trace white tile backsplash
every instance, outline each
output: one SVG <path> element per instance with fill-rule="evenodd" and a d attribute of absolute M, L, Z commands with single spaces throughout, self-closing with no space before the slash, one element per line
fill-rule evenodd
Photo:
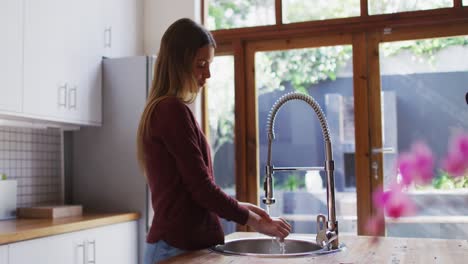
<path fill-rule="evenodd" d="M 26 128 L 17 128 L 0 126 L 0 173 L 5 173 L 8 179 L 14 179 L 18 181 L 17 198 L 18 207 L 41 205 L 42 204 L 62 204 L 63 200 L 62 195 L 63 191 L 62 164 L 62 130 L 53 128 L 44 129 Z"/>

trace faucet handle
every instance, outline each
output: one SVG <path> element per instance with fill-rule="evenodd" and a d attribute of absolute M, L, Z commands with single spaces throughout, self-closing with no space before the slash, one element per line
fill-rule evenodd
<path fill-rule="evenodd" d="M 323 247 L 327 244 L 328 244 L 328 238 L 326 234 L 327 230 L 327 221 L 325 215 L 321 214 L 317 215 L 316 225 L 317 233 L 316 240 L 317 244 L 318 244 Z"/>
<path fill-rule="evenodd" d="M 327 228 L 327 221 L 326 216 L 322 214 L 318 214 L 316 219 L 316 223 L 317 235 L 320 231 L 325 230 L 326 232 Z"/>
<path fill-rule="evenodd" d="M 328 243 L 329 243 L 328 240 L 326 233 L 326 230 L 321 230 L 318 234 L 317 232 L 316 241 L 316 242 L 320 247 L 325 248 Z"/>

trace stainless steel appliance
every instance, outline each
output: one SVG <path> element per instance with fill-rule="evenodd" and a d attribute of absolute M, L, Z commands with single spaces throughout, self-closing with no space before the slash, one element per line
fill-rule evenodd
<path fill-rule="evenodd" d="M 102 105 L 103 121 L 101 127 L 83 127 L 78 131 L 72 132 L 65 137 L 65 164 L 67 194 L 71 194 L 71 197 L 66 197 L 69 203 L 82 204 L 85 210 L 100 212 L 140 212 L 141 216 L 139 224 L 139 242 L 140 256 L 143 256 L 144 242 L 146 237 L 147 219 L 147 192 L 145 180 L 137 165 L 136 150 L 136 133 L 140 117 L 146 101 L 148 89 L 152 80 L 155 57 L 141 56 L 142 57 L 112 58 L 103 60 L 103 76 Z"/>

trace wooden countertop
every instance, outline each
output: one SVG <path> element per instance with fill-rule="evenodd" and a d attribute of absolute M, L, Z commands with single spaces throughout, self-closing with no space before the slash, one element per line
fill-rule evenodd
<path fill-rule="evenodd" d="M 53 235 L 76 231 L 128 221 L 136 220 L 140 218 L 139 213 L 103 214 L 93 214 L 85 213 L 81 216 L 50 219 L 20 219 L 4 220 L 0 221 L 0 245 L 10 243 Z"/>
<path fill-rule="evenodd" d="M 371 245 L 371 237 L 361 236 L 341 235 L 340 242 L 346 244 L 346 249 L 340 252 L 326 255 L 286 258 L 261 258 L 257 257 L 225 255 L 213 252 L 209 250 L 202 250 L 190 252 L 171 258 L 162 263 L 166 264 L 173 263 L 181 263 L 188 264 L 192 263 L 215 264 L 243 264 L 248 263 L 259 264 L 282 263 L 295 264 L 316 263 L 320 264 L 331 263 L 339 263 L 343 264 L 358 263 L 390 263 L 394 264 L 413 263 L 467 263 L 468 257 L 468 240 L 427 239 L 411 238 L 397 238 L 387 237 L 381 238 L 377 244 Z M 226 240 L 246 237 L 259 236 L 259 233 L 251 233 L 239 232 L 227 236 Z M 294 234 L 290 237 L 298 237 L 309 238 L 315 241 L 315 236 L 310 234 Z"/>

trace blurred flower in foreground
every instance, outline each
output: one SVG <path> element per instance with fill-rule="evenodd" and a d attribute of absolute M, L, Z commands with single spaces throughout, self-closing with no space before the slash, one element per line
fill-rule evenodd
<path fill-rule="evenodd" d="M 424 185 L 431 183 L 434 175 L 434 157 L 430 148 L 422 142 L 417 142 L 411 146 L 410 152 L 405 152 L 400 155 L 397 160 L 397 166 L 401 179 L 394 182 L 387 191 L 383 191 L 382 187 L 377 188 L 373 193 L 373 200 L 374 206 L 377 210 L 376 214 L 370 218 L 366 224 L 366 229 L 369 234 L 373 236 L 378 236 L 384 233 L 385 225 L 385 216 L 397 219 L 404 216 L 410 216 L 416 214 L 416 206 L 407 194 L 402 190 L 413 183 Z M 447 156 L 443 159 L 442 166 L 449 174 L 456 177 L 468 174 L 468 133 L 464 132 L 454 137 L 449 148 Z M 374 237 L 372 244 L 378 243 L 378 237 Z"/>
<path fill-rule="evenodd" d="M 460 133 L 452 139 L 447 156 L 443 161 L 442 167 L 451 175 L 456 177 L 465 175 L 465 173 L 468 173 L 468 133 Z"/>
<path fill-rule="evenodd" d="M 373 200 L 375 207 L 379 210 L 383 210 L 386 216 L 393 218 L 399 218 L 403 216 L 407 216 L 414 215 L 416 211 L 416 207 L 413 202 L 406 193 L 402 191 L 401 185 L 394 184 L 385 193 L 380 187 L 373 195 Z"/>
<path fill-rule="evenodd" d="M 372 216 L 368 221 L 366 224 L 366 228 L 369 235 L 373 236 L 371 240 L 371 244 L 377 244 L 379 241 L 380 234 L 384 231 L 385 227 L 384 218 L 382 217 L 376 216 Z"/>
<path fill-rule="evenodd" d="M 375 215 L 370 218 L 366 224 L 366 228 L 368 232 L 371 236 L 376 236 L 372 240 L 372 245 L 378 242 L 377 236 L 383 233 L 385 228 L 384 217 L 381 216 L 387 216 L 392 218 L 397 219 L 404 216 L 410 216 L 416 214 L 416 206 L 406 193 L 402 191 L 402 186 L 395 183 L 390 186 L 389 190 L 385 191 L 380 186 L 373 194 L 373 201 L 375 208 L 379 211 Z"/>
<path fill-rule="evenodd" d="M 424 184 L 430 183 L 432 181 L 434 168 L 434 158 L 432 152 L 429 147 L 425 144 L 421 142 L 417 142 L 411 146 L 411 152 L 402 153 L 398 159 L 397 165 L 402 177 L 402 184 L 406 186 L 410 185 L 411 183 Z"/>

